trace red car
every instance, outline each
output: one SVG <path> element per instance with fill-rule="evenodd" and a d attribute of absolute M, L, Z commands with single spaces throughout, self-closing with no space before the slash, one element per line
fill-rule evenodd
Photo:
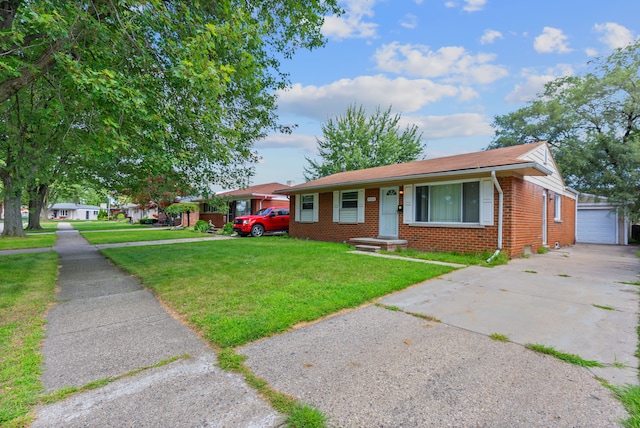
<path fill-rule="evenodd" d="M 239 216 L 234 219 L 233 230 L 241 236 L 246 236 L 250 234 L 254 237 L 261 237 L 265 232 L 288 231 L 289 227 L 289 207 L 283 206 L 271 207 L 260 210 L 256 214 Z"/>

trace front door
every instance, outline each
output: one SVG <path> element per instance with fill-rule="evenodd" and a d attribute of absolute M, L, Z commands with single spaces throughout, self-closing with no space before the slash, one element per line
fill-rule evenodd
<path fill-rule="evenodd" d="M 379 236 L 384 237 L 397 238 L 398 234 L 398 209 L 399 195 L 398 197 L 399 187 L 384 187 L 380 189 L 380 215 Z"/>

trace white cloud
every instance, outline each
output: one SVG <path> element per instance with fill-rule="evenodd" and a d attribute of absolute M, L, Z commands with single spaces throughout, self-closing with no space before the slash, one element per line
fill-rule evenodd
<path fill-rule="evenodd" d="M 590 57 L 594 57 L 599 55 L 599 53 L 597 49 L 591 48 L 586 48 L 585 50 L 585 54 Z"/>
<path fill-rule="evenodd" d="M 539 53 L 566 53 L 571 52 L 567 42 L 568 37 L 560 29 L 549 27 L 544 27 L 542 34 L 535 38 L 534 45 L 535 50 Z"/>
<path fill-rule="evenodd" d="M 452 8 L 457 7 L 457 3 L 454 1 L 448 1 L 443 5 L 448 8 Z"/>
<path fill-rule="evenodd" d="M 343 5 L 345 10 L 345 14 L 341 16 L 334 15 L 326 17 L 322 28 L 322 32 L 326 37 L 340 40 L 348 38 L 371 38 L 376 37 L 378 25 L 372 22 L 366 22 L 365 19 L 370 18 L 374 16 L 373 8 L 375 4 L 376 0 L 345 0 Z"/>
<path fill-rule="evenodd" d="M 632 43 L 635 38 L 633 32 L 625 27 L 616 23 L 609 22 L 602 24 L 595 24 L 593 28 L 597 32 L 604 35 L 598 39 L 611 49 L 622 48 Z"/>
<path fill-rule="evenodd" d="M 441 48 L 437 51 L 433 51 L 426 45 L 403 45 L 396 42 L 384 45 L 378 49 L 374 55 L 377 68 L 383 71 L 425 78 L 444 78 L 450 82 L 477 83 L 484 84 L 492 82 L 508 75 L 507 70 L 501 66 L 490 64 L 496 57 L 492 54 L 483 54 L 471 55 L 462 47 L 454 46 Z"/>
<path fill-rule="evenodd" d="M 485 30 L 479 42 L 483 45 L 488 44 L 492 44 L 496 39 L 500 39 L 503 38 L 503 34 L 500 32 L 496 30 L 486 29 L 488 30 Z"/>
<path fill-rule="evenodd" d="M 354 79 L 342 79 L 327 85 L 321 86 L 294 84 L 291 89 L 279 92 L 278 106 L 281 115 L 287 114 L 307 117 L 323 121 L 327 119 L 343 113 L 350 104 L 362 105 L 368 110 L 373 110 L 378 106 L 386 107 L 391 105 L 395 112 L 414 112 L 429 104 L 448 98 L 456 98 L 465 100 L 475 98 L 477 94 L 470 88 L 435 83 L 427 79 L 414 79 L 400 78 L 390 79 L 382 74 L 374 76 L 361 76 Z"/>
<path fill-rule="evenodd" d="M 574 72 L 572 67 L 567 64 L 561 64 L 553 68 L 547 70 L 542 74 L 535 74 L 534 70 L 526 69 L 522 70 L 522 75 L 525 79 L 524 83 L 516 85 L 513 91 L 504 98 L 507 103 L 525 103 L 532 100 L 544 91 L 544 85 L 549 82 L 559 77 L 568 76 L 572 75 Z"/>
<path fill-rule="evenodd" d="M 255 147 L 259 149 L 274 148 L 295 148 L 302 149 L 303 151 L 311 153 L 316 151 L 316 137 L 312 135 L 296 134 L 295 132 L 291 134 L 272 134 L 261 140 L 256 142 Z"/>
<path fill-rule="evenodd" d="M 402 126 L 414 124 L 418 126 L 424 137 L 427 141 L 440 139 L 492 135 L 494 130 L 490 127 L 490 122 L 484 115 L 476 113 L 463 113 L 444 116 L 401 116 Z"/>
<path fill-rule="evenodd" d="M 405 28 L 412 29 L 416 28 L 418 19 L 416 15 L 411 14 L 407 14 L 404 18 L 400 23 L 401 26 Z"/>
<path fill-rule="evenodd" d="M 487 0 L 465 0 L 465 5 L 462 9 L 468 12 L 474 12 L 482 10 L 485 5 Z"/>

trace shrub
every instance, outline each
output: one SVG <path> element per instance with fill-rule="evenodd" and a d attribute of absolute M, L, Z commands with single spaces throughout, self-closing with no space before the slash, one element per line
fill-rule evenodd
<path fill-rule="evenodd" d="M 140 220 L 140 224 L 154 224 L 158 222 L 159 221 L 155 218 L 149 218 L 145 217 L 141 219 Z"/>
<path fill-rule="evenodd" d="M 107 217 L 107 213 L 106 211 L 101 209 L 98 214 L 98 220 L 105 220 Z"/>
<path fill-rule="evenodd" d="M 205 233 L 209 231 L 210 226 L 208 222 L 203 220 L 199 220 L 195 223 L 194 227 L 194 231 L 197 232 L 201 233 Z"/>
<path fill-rule="evenodd" d="M 117 220 L 124 220 L 126 217 L 124 213 L 118 213 L 116 217 Z"/>

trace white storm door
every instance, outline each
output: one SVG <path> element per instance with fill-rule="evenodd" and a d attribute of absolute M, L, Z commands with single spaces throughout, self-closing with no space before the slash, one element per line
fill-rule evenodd
<path fill-rule="evenodd" d="M 398 237 L 398 217 L 399 187 L 384 187 L 380 189 L 380 215 L 379 236 L 384 237 Z"/>

